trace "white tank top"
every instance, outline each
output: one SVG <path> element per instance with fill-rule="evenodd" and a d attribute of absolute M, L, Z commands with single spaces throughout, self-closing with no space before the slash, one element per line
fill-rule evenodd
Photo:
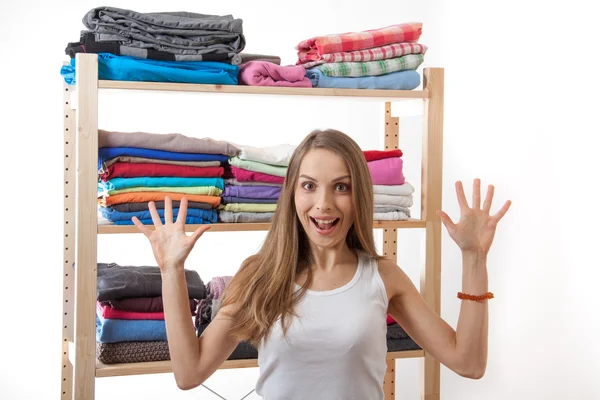
<path fill-rule="evenodd" d="M 358 252 L 358 269 L 352 280 L 343 286 L 329 291 L 308 291 L 297 305 L 298 318 L 294 318 L 287 333 L 287 340 L 283 336 L 280 320 L 273 325 L 269 338 L 258 345 L 258 363 L 260 370 L 255 392 L 266 400 L 299 399 L 305 400 L 338 399 L 350 400 L 383 399 L 383 381 L 386 370 L 385 358 L 387 350 L 386 338 L 387 328 L 386 321 L 388 302 L 384 285 L 379 273 L 377 261 L 363 252 Z"/>

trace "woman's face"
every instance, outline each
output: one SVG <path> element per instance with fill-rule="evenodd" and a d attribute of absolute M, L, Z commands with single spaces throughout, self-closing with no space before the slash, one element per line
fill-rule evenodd
<path fill-rule="evenodd" d="M 345 240 L 348 232 L 354 221 L 352 198 L 352 183 L 350 177 L 350 173 L 344 160 L 333 152 L 322 149 L 313 149 L 307 153 L 301 162 L 298 179 L 295 190 L 295 203 L 298 217 L 310 241 L 316 246 L 328 248 L 333 247 Z"/>

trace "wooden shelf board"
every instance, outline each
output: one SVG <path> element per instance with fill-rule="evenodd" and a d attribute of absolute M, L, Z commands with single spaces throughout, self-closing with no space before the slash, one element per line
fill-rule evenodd
<path fill-rule="evenodd" d="M 135 363 L 113 364 L 108 365 L 97 362 L 96 366 L 96 377 L 106 377 L 123 376 L 147 374 L 168 373 L 172 372 L 170 361 L 162 361 L 158 362 L 149 362 Z M 226 360 L 218 369 L 230 369 L 258 367 L 257 359 L 248 359 L 246 360 Z M 387 359 L 420 358 L 424 356 L 424 350 L 410 350 L 408 351 L 388 352 L 386 358 Z"/>
<path fill-rule="evenodd" d="M 152 82 L 120 81 L 98 80 L 98 89 L 140 90 L 161 91 L 196 92 L 245 94 L 266 95 L 285 95 L 314 96 L 334 96 L 343 97 L 366 98 L 399 99 L 423 99 L 429 97 L 429 90 L 393 90 L 359 89 L 315 88 L 298 88 L 278 87 L 256 86 L 234 85 L 222 85 Z"/>
<path fill-rule="evenodd" d="M 211 225 L 209 232 L 253 231 L 265 231 L 269 229 L 271 223 L 217 223 Z M 388 229 L 425 228 L 425 220 L 410 219 L 406 221 L 375 221 L 373 227 L 376 229 Z M 140 233 L 134 225 L 98 225 L 98 234 L 105 234 Z M 191 224 L 186 226 L 185 230 L 188 232 L 192 232 L 199 227 L 199 225 Z"/>

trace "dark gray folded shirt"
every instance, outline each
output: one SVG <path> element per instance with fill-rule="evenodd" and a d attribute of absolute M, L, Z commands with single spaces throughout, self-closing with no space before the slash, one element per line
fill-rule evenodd
<path fill-rule="evenodd" d="M 160 269 L 154 266 L 121 266 L 115 263 L 97 263 L 97 301 L 108 301 L 134 297 L 154 297 L 161 296 L 162 292 L 162 281 Z M 197 272 L 185 269 L 185 274 L 189 298 L 202 299 L 206 297 L 206 289 L 204 284 Z"/>

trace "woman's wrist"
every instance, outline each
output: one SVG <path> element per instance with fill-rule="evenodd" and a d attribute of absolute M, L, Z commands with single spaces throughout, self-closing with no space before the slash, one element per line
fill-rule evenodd
<path fill-rule="evenodd" d="M 176 276 L 180 274 L 184 273 L 184 267 L 183 263 L 165 263 L 161 269 L 161 274 L 163 277 L 172 275 Z"/>
<path fill-rule="evenodd" d="M 485 264 L 487 260 L 487 254 L 482 251 L 476 250 L 463 250 L 462 253 L 463 261 L 467 261 L 472 263 L 474 264 L 483 263 Z"/>

